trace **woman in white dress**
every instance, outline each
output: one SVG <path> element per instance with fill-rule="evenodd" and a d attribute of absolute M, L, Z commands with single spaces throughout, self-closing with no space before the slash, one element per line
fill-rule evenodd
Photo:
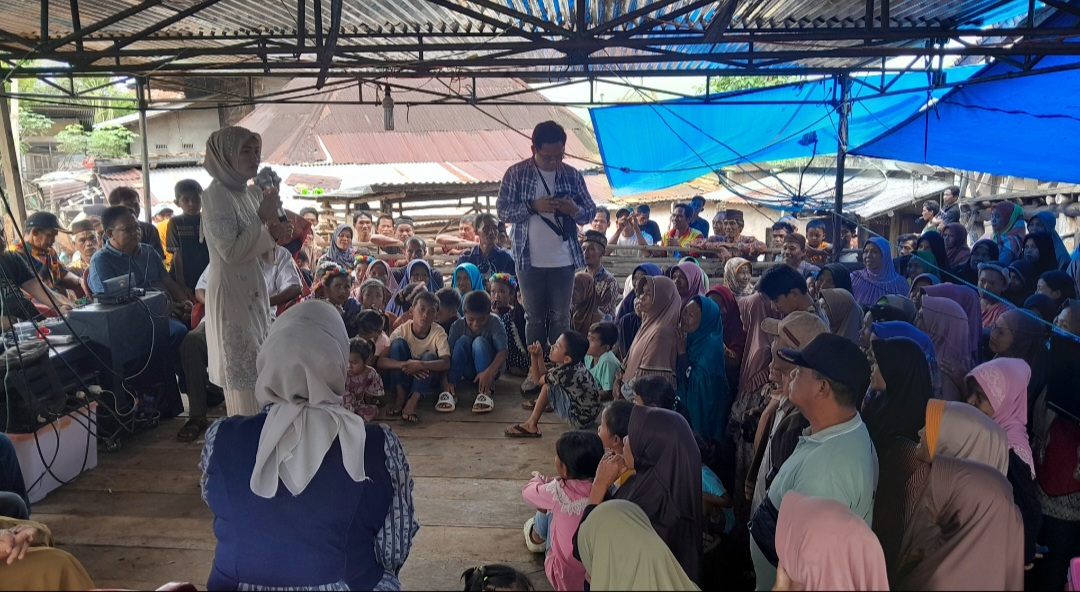
<path fill-rule="evenodd" d="M 206 300 L 206 326 L 210 380 L 224 389 L 228 415 L 253 415 L 259 411 L 255 398 L 256 358 L 269 326 L 269 302 L 260 262 L 273 263 L 276 245 L 274 236 L 283 236 L 286 230 L 278 221 L 277 213 L 281 203 L 276 189 L 264 189 L 246 184 L 257 175 L 261 154 L 261 137 L 245 128 L 228 126 L 212 134 L 207 143 L 204 165 L 213 180 L 203 195 L 202 232 L 210 254 Z"/>

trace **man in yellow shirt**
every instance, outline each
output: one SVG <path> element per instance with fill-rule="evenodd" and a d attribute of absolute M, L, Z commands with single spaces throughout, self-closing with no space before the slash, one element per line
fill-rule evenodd
<path fill-rule="evenodd" d="M 162 245 L 166 244 L 166 238 L 169 221 L 173 215 L 174 211 L 170 205 L 166 204 L 162 204 L 155 207 L 153 211 L 153 223 L 159 234 Z M 164 256 L 163 262 L 167 271 L 171 269 L 172 254 L 166 250 Z"/>
<path fill-rule="evenodd" d="M 690 221 L 693 211 L 688 204 L 678 204 L 673 207 L 670 221 L 671 228 L 666 235 L 664 245 L 670 247 L 675 247 L 690 248 L 694 241 L 703 238 L 702 234 L 697 230 L 690 227 Z M 680 257 L 684 255 L 676 251 L 673 256 Z M 689 254 L 693 256 L 697 256 L 694 252 Z"/>

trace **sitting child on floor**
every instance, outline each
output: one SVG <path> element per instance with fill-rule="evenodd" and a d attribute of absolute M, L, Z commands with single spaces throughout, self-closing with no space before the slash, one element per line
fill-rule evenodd
<path fill-rule="evenodd" d="M 342 403 L 343 407 L 360 416 L 367 422 L 375 421 L 379 414 L 379 409 L 378 405 L 382 400 L 384 394 L 383 381 L 375 369 L 367 364 L 367 360 L 372 357 L 375 348 L 374 343 L 366 339 L 357 337 L 350 340 L 349 345 L 350 349 L 348 371 L 345 384 L 346 390 Z"/>
<path fill-rule="evenodd" d="M 381 314 L 384 320 L 384 326 L 383 331 L 388 334 L 392 332 L 394 323 L 397 321 L 397 316 L 387 311 L 386 306 L 391 295 L 389 289 L 380 280 L 374 279 L 368 279 L 361 284 L 360 291 L 361 296 L 360 301 L 363 310 L 373 310 Z"/>
<path fill-rule="evenodd" d="M 527 547 L 534 552 L 547 552 L 545 560 L 545 572 L 555 590 L 584 590 L 585 570 L 581 562 L 573 558 L 573 538 L 586 507 L 597 468 L 604 455 L 604 446 L 598 434 L 593 431 L 576 430 L 563 433 L 556 443 L 556 466 L 557 478 L 549 479 L 535 472 L 522 491 L 523 499 L 538 510 L 535 516 L 526 522 L 524 531 Z"/>
<path fill-rule="evenodd" d="M 464 592 L 488 592 L 501 591 L 530 592 L 535 589 L 528 577 L 520 572 L 509 566 L 501 564 L 488 564 L 488 565 L 469 568 L 464 571 L 461 578 L 464 582 Z"/>
<path fill-rule="evenodd" d="M 423 290 L 417 293 L 410 309 L 410 318 L 390 334 L 389 354 L 379 359 L 378 368 L 385 372 L 384 381 L 386 387 L 395 389 L 396 401 L 391 416 L 400 413 L 404 423 L 415 424 L 420 420 L 415 412 L 421 394 L 428 392 L 441 373 L 449 369 L 451 357 L 446 333 L 434 322 L 439 309 L 439 300 L 430 292 Z"/>
<path fill-rule="evenodd" d="M 588 333 L 589 349 L 585 357 L 585 365 L 597 380 L 601 389 L 601 400 L 611 400 L 613 384 L 616 373 L 621 368 L 621 363 L 612 350 L 618 340 L 618 327 L 612 322 L 598 322 L 591 326 Z"/>
<path fill-rule="evenodd" d="M 357 317 L 356 321 L 357 337 L 371 341 L 374 346 L 373 353 L 367 359 L 367 364 L 372 367 L 377 367 L 378 359 L 385 355 L 390 343 L 389 338 L 384 329 L 385 323 L 385 317 L 376 310 L 363 310 Z"/>
<path fill-rule="evenodd" d="M 448 341 L 451 351 L 451 365 L 444 384 L 445 392 L 440 395 L 436 410 L 442 412 L 453 412 L 456 408 L 457 398 L 456 388 L 464 380 L 471 380 L 478 385 L 478 394 L 472 407 L 472 413 L 487 413 L 493 410 L 494 385 L 504 368 L 507 355 L 507 339 L 506 332 L 499 317 L 491 312 L 491 301 L 486 292 L 478 290 L 465 294 L 463 307 L 465 316 L 454 323 L 450 331 Z"/>
<path fill-rule="evenodd" d="M 451 287 L 443 287 L 435 293 L 440 302 L 440 308 L 437 322 L 449 336 L 452 327 L 456 321 L 460 319 L 459 312 L 462 306 L 462 294 L 459 294 L 457 290 Z M 450 342 L 451 348 L 453 348 L 453 342 Z"/>
<path fill-rule="evenodd" d="M 532 343 L 528 349 L 532 358 L 530 378 L 542 386 L 539 396 L 532 405 L 532 413 L 526 421 L 506 429 L 503 435 L 513 438 L 540 437 L 538 422 L 549 401 L 556 412 L 576 429 L 583 429 L 593 425 L 600 411 L 600 386 L 584 364 L 584 358 L 588 350 L 588 338 L 575 330 L 563 333 L 551 347 L 549 357 L 555 367 L 545 373 L 544 352 L 539 342 Z"/>
<path fill-rule="evenodd" d="M 514 276 L 506 273 L 495 273 L 490 277 L 489 285 L 492 302 L 492 312 L 499 315 L 507 332 L 508 340 L 508 372 L 515 376 L 527 376 L 531 363 L 531 359 L 525 344 L 525 323 L 524 308 L 518 304 L 518 284 Z"/>

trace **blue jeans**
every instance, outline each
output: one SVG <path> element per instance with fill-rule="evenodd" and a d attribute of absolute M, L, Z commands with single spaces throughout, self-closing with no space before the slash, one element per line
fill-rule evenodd
<path fill-rule="evenodd" d="M 570 329 L 570 309 L 575 271 L 573 266 L 557 268 L 542 268 L 516 269 L 526 321 L 525 337 L 527 346 L 538 341 L 546 348 L 562 334 Z"/>
<path fill-rule="evenodd" d="M 452 385 L 458 385 L 463 379 L 474 380 L 479 373 L 487 369 L 493 363 L 496 353 L 494 346 L 490 340 L 484 337 L 472 337 L 462 334 L 451 347 L 452 352 L 451 363 L 448 375 L 448 382 Z M 501 372 L 496 372 L 496 380 Z"/>
<path fill-rule="evenodd" d="M 29 518 L 30 501 L 27 494 L 23 477 L 15 448 L 8 437 L 0 432 L 0 493 L 5 493 L 10 495 L 0 495 L 0 516 L 23 519 Z"/>
<path fill-rule="evenodd" d="M 400 370 L 392 370 L 387 372 L 384 378 L 384 386 L 387 390 L 402 386 L 407 393 L 425 393 L 430 391 L 432 385 L 437 383 L 438 372 L 430 372 L 427 378 L 420 378 L 411 376 Z M 402 362 L 416 359 L 426 362 L 439 360 L 438 355 L 434 352 L 425 352 L 418 358 L 414 358 L 408 344 L 404 339 L 398 338 L 391 342 L 389 349 L 389 355 L 391 359 Z"/>
<path fill-rule="evenodd" d="M 552 512 L 547 512 L 537 511 L 534 517 L 533 529 L 537 536 L 548 542 L 549 540 L 549 531 L 552 518 Z"/>

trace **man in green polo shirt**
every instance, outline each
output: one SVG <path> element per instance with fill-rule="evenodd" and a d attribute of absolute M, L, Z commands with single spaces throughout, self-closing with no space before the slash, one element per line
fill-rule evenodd
<path fill-rule="evenodd" d="M 778 510 L 784 495 L 789 491 L 841 501 L 870 525 L 873 511 L 873 501 L 878 479 L 878 460 L 867 430 L 856 408 L 857 396 L 866 391 L 872 370 L 865 356 L 853 342 L 839 335 L 825 333 L 818 336 L 801 350 L 779 349 L 778 356 L 797 367 L 793 373 L 789 393 L 790 400 L 811 424 L 790 456 L 782 465 L 751 521 L 751 550 L 757 578 L 757 590 L 771 590 L 775 582 L 777 561 L 775 539 Z"/>

